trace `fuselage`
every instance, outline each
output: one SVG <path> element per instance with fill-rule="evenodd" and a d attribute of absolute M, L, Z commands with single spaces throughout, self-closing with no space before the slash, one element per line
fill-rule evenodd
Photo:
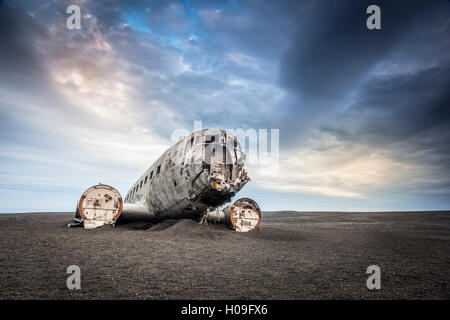
<path fill-rule="evenodd" d="M 213 209 L 229 201 L 249 180 L 246 172 L 243 167 L 245 156 L 237 139 L 231 134 L 223 130 L 206 129 L 190 134 L 171 147 L 152 164 L 133 185 L 129 190 L 125 198 L 123 209 L 123 214 L 143 214 L 158 218 L 199 216 L 203 214 L 209 209 Z"/>

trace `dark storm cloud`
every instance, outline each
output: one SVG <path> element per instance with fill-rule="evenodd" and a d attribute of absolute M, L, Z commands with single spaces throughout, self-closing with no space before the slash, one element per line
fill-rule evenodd
<path fill-rule="evenodd" d="M 369 82 L 366 88 L 361 94 L 361 98 L 349 112 L 356 114 L 359 112 L 367 117 L 363 120 L 368 123 L 364 128 L 364 134 L 381 136 L 390 141 L 404 138 L 416 134 L 421 134 L 430 128 L 445 127 L 450 124 L 450 67 L 444 66 L 427 69 L 405 74 L 379 77 Z"/>
<path fill-rule="evenodd" d="M 47 30 L 31 16 L 27 14 L 22 10 L 11 7 L 5 3 L 0 4 L 0 30 L 1 34 L 0 49 L 0 67 L 2 71 L 2 78 L 4 81 L 7 75 L 15 77 L 9 80 L 20 78 L 21 81 L 28 76 L 32 76 L 43 72 L 44 70 L 42 63 L 42 56 L 34 44 L 34 39 L 39 38 L 47 37 Z"/>
<path fill-rule="evenodd" d="M 417 161 L 425 166 L 432 166 L 439 172 L 441 177 L 447 177 L 450 173 L 450 167 L 449 163 L 450 153 L 449 145 L 450 141 L 450 81 L 450 66 L 440 66 L 399 75 L 381 76 L 370 81 L 367 85 L 359 94 L 360 98 L 347 110 L 335 118 L 333 123 L 326 124 L 323 128 L 324 132 L 329 132 L 342 141 L 361 143 L 380 149 L 391 150 L 394 158 L 405 163 L 413 161 Z M 449 188 L 450 182 L 446 181 L 441 184 Z"/>
<path fill-rule="evenodd" d="M 228 2 L 223 2 L 221 6 L 206 6 L 199 10 L 199 18 L 202 22 L 207 33 L 211 35 L 211 46 L 217 50 L 227 50 L 227 48 L 237 48 L 245 53 L 260 57 L 264 59 L 272 59 L 271 63 L 277 66 L 280 53 L 288 48 L 290 38 L 296 30 L 298 21 L 309 13 L 307 8 L 310 1 L 282 1 L 281 5 L 273 1 L 232 1 Z"/>
<path fill-rule="evenodd" d="M 366 9 L 373 1 L 324 1 L 316 3 L 311 9 L 310 16 L 301 26 L 291 48 L 287 52 L 283 62 L 281 80 L 286 87 L 296 91 L 306 99 L 334 99 L 343 97 L 380 59 L 384 57 L 409 27 L 421 28 L 413 25 L 418 14 L 436 5 L 431 1 L 379 1 L 375 3 L 381 7 L 382 30 L 369 30 L 366 26 Z"/>
<path fill-rule="evenodd" d="M 386 35 L 373 42 L 369 38 L 361 40 L 366 47 L 352 51 L 349 44 L 342 44 L 333 48 L 348 52 L 336 61 L 329 72 L 323 72 L 311 76 L 311 82 L 301 88 L 310 88 L 312 93 L 305 94 L 309 98 L 302 101 L 314 105 L 315 101 L 323 99 L 330 94 L 336 99 L 329 99 L 325 105 L 329 108 L 327 120 L 322 126 L 323 130 L 331 133 L 343 141 L 362 141 L 379 146 L 404 142 L 409 145 L 410 152 L 429 147 L 432 142 L 434 152 L 444 155 L 450 153 L 445 143 L 450 135 L 450 93 L 450 66 L 448 53 L 450 49 L 449 39 L 450 35 L 450 27 L 448 23 L 449 3 L 440 1 L 428 3 L 425 10 L 422 2 L 416 2 L 411 5 L 409 14 L 396 12 L 407 22 L 396 23 L 394 35 Z M 391 7 L 380 4 L 382 12 L 382 31 L 390 28 L 389 14 L 385 11 Z M 320 68 L 322 59 L 319 54 L 318 60 L 302 61 L 312 70 L 316 65 Z M 298 75 L 300 88 L 307 80 L 299 70 Z M 319 45 L 325 51 L 331 51 L 328 43 Z M 352 92 L 351 100 L 344 98 Z M 324 84 L 314 82 L 320 78 Z M 393 38 L 396 43 L 389 43 Z M 425 139 L 429 135 L 433 139 Z M 419 16 L 414 10 L 419 10 Z M 334 91 L 337 87 L 341 91 Z M 368 62 L 362 65 L 361 61 Z M 333 80 L 328 82 L 326 78 Z"/>
<path fill-rule="evenodd" d="M 446 77 L 445 72 L 439 72 L 449 61 L 448 52 L 450 48 L 448 40 L 450 36 L 448 20 L 450 7 L 448 1 L 379 1 L 375 3 L 381 7 L 381 30 L 367 30 L 366 25 L 366 9 L 373 1 L 359 1 L 315 2 L 308 7 L 308 13 L 299 23 L 297 34 L 291 41 L 291 45 L 282 58 L 280 72 L 280 82 L 291 94 L 280 109 L 283 114 L 283 126 L 290 145 L 295 144 L 308 130 L 320 127 L 333 130 L 338 137 L 350 138 L 351 134 L 344 128 L 358 125 L 360 123 L 347 123 L 337 115 L 353 104 L 352 115 L 359 114 L 359 121 L 364 121 L 366 115 L 363 109 L 358 110 L 358 106 L 366 99 L 371 99 L 372 87 L 389 80 L 396 82 L 401 80 L 408 82 L 402 90 L 404 102 L 410 100 L 416 90 L 414 86 L 421 76 L 431 76 L 435 73 L 441 84 Z M 403 102 L 389 100 L 389 96 L 383 97 L 388 92 L 378 92 L 379 100 L 386 99 L 383 105 L 391 110 L 390 119 L 400 117 L 397 130 L 404 132 L 413 127 L 412 121 L 417 127 L 422 120 L 409 117 L 404 118 L 401 110 L 417 110 L 413 106 L 408 109 Z M 429 94 L 441 97 L 443 88 L 430 88 Z M 371 109 L 371 112 L 381 116 L 382 110 Z M 417 103 L 429 102 L 415 96 Z M 429 73 L 420 70 L 431 68 Z"/>
<path fill-rule="evenodd" d="M 206 1 L 170 0 L 146 1 L 8 1 L 0 5 L 0 28 L 2 35 L 0 46 L 0 92 L 2 96 L 0 118 L 3 154 L 8 151 L 6 164 L 18 175 L 26 173 L 33 177 L 42 171 L 36 161 L 62 161 L 61 173 L 68 162 L 89 164 L 73 173 L 72 181 L 78 176 L 80 187 L 90 176 L 79 171 L 112 161 L 131 161 L 116 171 L 128 176 L 122 168 L 136 168 L 147 165 L 147 158 L 137 165 L 144 145 L 156 147 L 150 156 L 156 156 L 175 128 L 182 127 L 192 129 L 194 120 L 203 120 L 203 127 L 238 128 L 280 128 L 281 159 L 292 151 L 302 155 L 290 170 L 311 177 L 293 182 L 293 186 L 314 184 L 325 173 L 314 174 L 322 156 L 331 162 L 344 162 L 374 148 L 382 154 L 369 170 L 389 166 L 392 149 L 399 148 L 395 155 L 407 169 L 412 154 L 426 165 L 431 164 L 444 172 L 449 123 L 448 100 L 449 48 L 448 1 L 262 1 L 256 0 Z M 119 159 L 107 152 L 91 163 L 87 155 L 103 154 L 94 143 L 95 153 L 88 148 L 91 135 L 102 137 L 121 151 Z M 80 4 L 82 15 L 82 30 L 68 30 L 65 25 L 65 8 L 71 4 Z M 370 31 L 366 29 L 366 9 L 369 4 L 378 4 L 382 11 L 382 30 Z M 28 166 L 15 166 L 11 157 L 26 159 Z M 317 141 L 302 138 L 310 134 L 319 132 Z M 424 174 L 425 179 L 416 178 L 411 184 L 436 177 Z M 323 180 L 324 191 L 335 176 Z M 56 183 L 66 175 L 53 173 Z M 78 140 L 88 141 L 79 152 Z M 301 166 L 308 158 L 312 166 Z M 346 155 L 330 152 L 334 148 Z M 33 158 L 37 150 L 43 153 Z"/>
<path fill-rule="evenodd" d="M 1 35 L 0 48 L 0 97 L 0 136 L 10 144 L 28 144 L 39 143 L 44 144 L 48 139 L 44 139 L 44 135 L 36 129 L 25 126 L 23 120 L 29 115 L 28 110 L 32 103 L 37 103 L 44 100 L 54 94 L 49 83 L 50 78 L 46 66 L 46 57 L 40 46 L 50 39 L 48 29 L 28 11 L 23 9 L 16 3 L 1 3 L 0 8 L 0 31 Z M 29 95 L 34 98 L 24 103 L 21 98 Z"/>
<path fill-rule="evenodd" d="M 450 173 L 449 159 L 450 125 L 450 55 L 450 26 L 449 22 L 450 8 L 448 1 L 340 1 L 336 2 L 322 1 L 309 6 L 308 14 L 299 21 L 297 35 L 291 39 L 291 46 L 282 58 L 280 72 L 280 84 L 291 93 L 285 104 L 280 109 L 284 114 L 281 124 L 282 145 L 290 147 L 301 146 L 309 135 L 314 137 L 317 132 L 333 139 L 342 145 L 364 145 L 377 152 L 388 154 L 391 159 L 416 170 L 410 173 L 411 185 L 395 192 L 406 193 L 414 189 L 418 193 L 430 191 L 448 192 L 450 184 L 447 177 Z M 366 27 L 366 7 L 372 3 L 381 7 L 381 30 L 370 31 Z"/>
<path fill-rule="evenodd" d="M 418 152 L 422 150 L 432 150 L 435 156 L 433 161 L 441 161 L 440 165 L 448 168 L 448 159 L 450 152 L 448 146 L 450 135 L 450 94 L 448 89 L 450 85 L 450 66 L 440 66 L 403 74 L 387 75 L 377 77 L 368 82 L 366 86 L 358 92 L 358 97 L 352 105 L 344 111 L 336 113 L 332 120 L 321 127 L 322 131 L 331 134 L 341 141 L 361 142 L 379 148 L 390 148 L 401 145 L 411 153 Z M 398 157 L 403 158 L 408 156 L 402 149 L 398 153 Z"/>

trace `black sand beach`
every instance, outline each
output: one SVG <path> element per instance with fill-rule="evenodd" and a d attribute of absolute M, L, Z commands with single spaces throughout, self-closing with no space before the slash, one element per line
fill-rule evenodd
<path fill-rule="evenodd" d="M 91 230 L 67 227 L 73 216 L 69 214 L 36 214 L 0 215 L 0 287 L 0 299 L 450 299 L 450 212 L 341 213 L 272 212 L 263 214 L 263 222 L 258 230 L 247 233 L 236 233 L 221 225 L 201 225 L 191 220 L 167 221 L 154 225 L 147 222 L 134 222 Z M 376 264 L 381 267 L 381 290 L 371 291 L 366 288 L 366 267 Z M 81 269 L 81 290 L 69 290 L 66 285 L 66 267 L 77 264 Z"/>

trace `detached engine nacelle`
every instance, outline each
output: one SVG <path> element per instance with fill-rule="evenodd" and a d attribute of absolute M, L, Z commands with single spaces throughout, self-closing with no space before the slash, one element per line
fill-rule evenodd
<path fill-rule="evenodd" d="M 93 229 L 108 224 L 114 224 L 122 212 L 123 204 L 121 194 L 114 188 L 107 185 L 100 184 L 88 188 L 82 195 L 77 204 L 76 212 L 74 222 L 68 225 L 70 226 L 83 225 L 85 229 Z"/>
<path fill-rule="evenodd" d="M 254 200 L 247 198 L 242 198 L 237 200 L 222 210 L 208 211 L 205 215 L 206 220 L 210 222 L 223 222 L 227 224 L 230 228 L 238 232 L 247 232 L 254 229 L 258 228 L 261 221 L 261 211 L 258 205 Z"/>

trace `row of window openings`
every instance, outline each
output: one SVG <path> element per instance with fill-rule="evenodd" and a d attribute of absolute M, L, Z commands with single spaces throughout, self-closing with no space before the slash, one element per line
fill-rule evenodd
<path fill-rule="evenodd" d="M 153 176 L 153 172 L 152 170 L 148 178 L 147 175 L 144 180 L 141 180 L 140 184 L 136 185 L 131 192 L 126 198 L 126 201 L 128 201 L 132 198 L 134 197 L 135 192 L 137 192 L 141 187 L 147 183 L 147 179 L 149 182 L 152 178 Z M 161 165 L 160 164 L 157 168 L 156 174 L 159 174 L 160 172 Z"/>
<path fill-rule="evenodd" d="M 144 185 L 147 183 L 147 177 L 146 175 L 145 180 L 141 180 L 140 184 L 136 185 L 130 194 L 126 197 L 126 201 L 128 201 L 132 198 L 134 197 L 135 193 L 136 192 Z M 207 144 L 215 141 L 215 136 L 209 136 L 211 137 L 207 137 Z M 157 168 L 157 170 L 156 174 L 159 174 L 160 172 L 161 165 L 160 164 Z M 149 181 L 152 179 L 153 175 L 153 171 L 152 170 L 148 179 Z M 192 147 L 194 143 L 194 137 L 192 137 L 190 142 L 191 146 Z M 235 139 L 234 144 L 235 149 L 237 146 L 237 142 Z M 176 183 L 174 180 L 174 184 L 176 187 Z M 215 153 L 215 149 L 214 148 L 213 153 Z"/>

